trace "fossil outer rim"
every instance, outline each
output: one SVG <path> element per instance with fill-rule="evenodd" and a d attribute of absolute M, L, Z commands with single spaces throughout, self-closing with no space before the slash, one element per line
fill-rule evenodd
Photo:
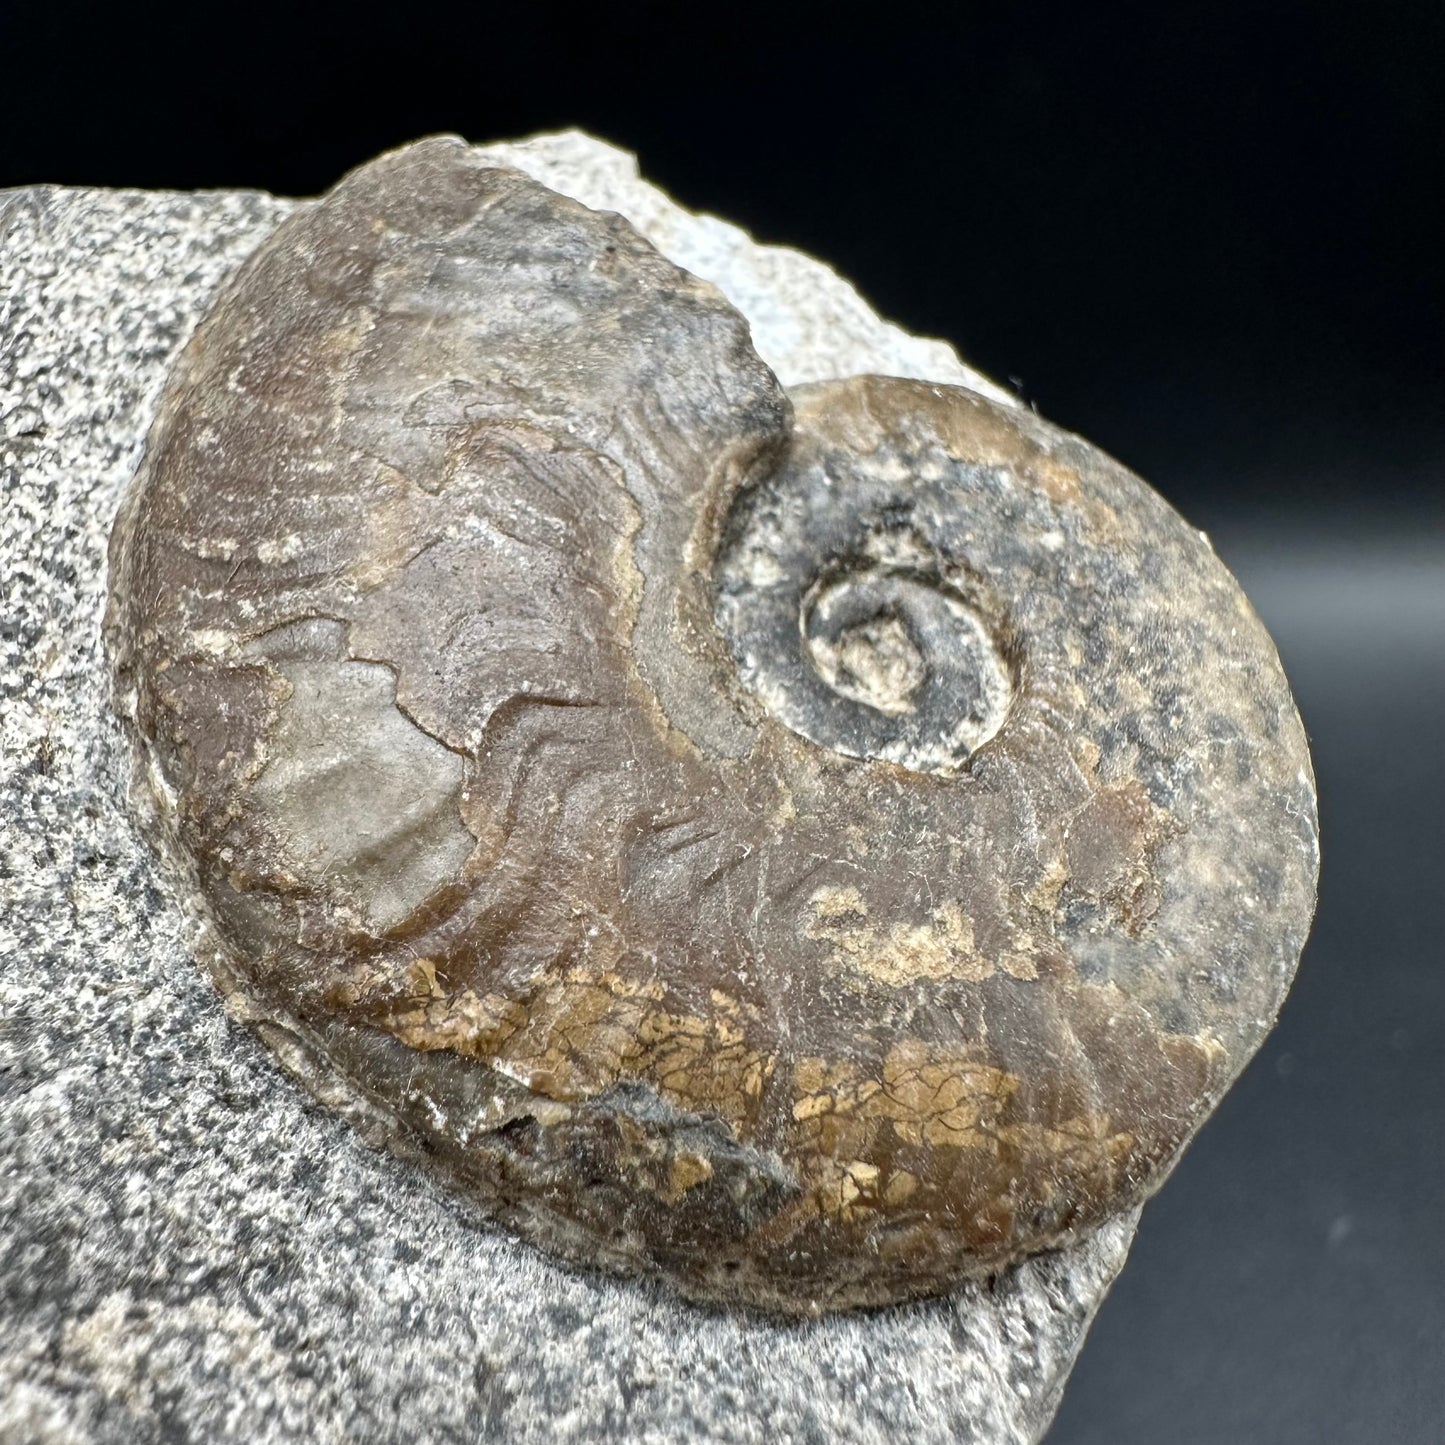
<path fill-rule="evenodd" d="M 866 376 L 782 393 L 728 303 L 630 230 L 442 140 L 373 161 L 278 229 L 230 283 L 177 366 L 114 538 L 107 640 L 166 833 L 216 937 L 221 971 L 304 1042 L 303 1076 L 344 1078 L 393 1147 L 422 1152 L 511 1223 L 574 1257 L 659 1273 L 689 1293 L 795 1311 L 883 1302 L 931 1291 L 1070 1238 L 1148 1194 L 1262 1038 L 1289 982 L 1309 922 L 1317 854 L 1308 749 L 1269 638 L 1210 548 L 1139 480 L 1076 437 L 959 389 Z M 810 663 L 799 608 L 825 570 L 849 558 L 961 599 L 1002 661 L 1009 697 L 960 675 L 938 689 L 929 628 L 964 616 L 901 592 L 839 637 L 829 718 L 790 713 Z"/>

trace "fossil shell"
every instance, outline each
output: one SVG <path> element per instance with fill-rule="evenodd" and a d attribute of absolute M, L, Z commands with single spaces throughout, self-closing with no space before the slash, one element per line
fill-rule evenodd
<path fill-rule="evenodd" d="M 156 818 L 210 925 L 216 975 L 310 1086 L 486 1202 L 494 1215 L 574 1258 L 661 1274 L 691 1294 L 798 1311 L 900 1300 L 1065 1241 L 1150 1193 L 1269 1027 L 1297 962 L 1313 904 L 1316 823 L 1306 742 L 1270 640 L 1209 546 L 1136 477 L 1073 436 L 961 389 L 867 376 L 782 392 L 729 304 L 630 230 L 441 138 L 378 159 L 283 224 L 229 285 L 176 368 L 113 544 L 108 640 Z"/>

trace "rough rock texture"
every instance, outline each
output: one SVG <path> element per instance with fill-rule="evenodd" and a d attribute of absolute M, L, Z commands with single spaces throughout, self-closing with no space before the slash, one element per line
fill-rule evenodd
<path fill-rule="evenodd" d="M 753 348 L 743 314 L 631 228 L 441 136 L 377 158 L 283 223 L 228 284 L 174 369 L 112 544 L 107 636 L 151 808 L 209 923 L 212 969 L 313 1090 L 440 1165 L 528 1235 L 583 1260 L 656 1271 L 697 1297 L 810 1313 L 934 1293 L 1075 1237 L 1148 1194 L 1264 1035 L 1295 969 L 1314 898 L 1313 788 L 1304 736 L 1270 639 L 1205 541 L 1125 468 L 1026 412 L 936 382 L 861 377 L 786 391 Z"/>
<path fill-rule="evenodd" d="M 790 1326 L 687 1306 L 660 1289 L 570 1270 L 479 1224 L 469 1207 L 405 1164 L 372 1150 L 288 1082 L 250 1032 L 231 1023 L 190 954 L 193 939 L 123 803 L 130 759 L 110 709 L 100 638 L 107 536 L 173 358 L 220 284 L 293 207 L 253 193 L 181 195 L 37 189 L 0 196 L 0 1117 L 0 1441 L 593 1440 L 1027 1441 L 1042 1435 L 1091 1315 L 1123 1260 L 1134 1221 L 1128 1214 L 1079 1244 L 929 1303 Z M 583 137 L 562 135 L 493 151 L 590 204 L 624 210 L 678 262 L 717 281 L 750 318 L 759 352 L 788 384 L 864 369 L 978 384 L 945 347 L 888 329 L 827 269 L 794 254 L 754 246 L 725 223 L 687 216 L 636 179 L 630 158 Z"/>

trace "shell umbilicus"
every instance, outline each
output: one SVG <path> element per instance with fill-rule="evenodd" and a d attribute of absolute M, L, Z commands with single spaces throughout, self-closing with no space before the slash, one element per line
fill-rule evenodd
<path fill-rule="evenodd" d="M 305 1081 L 333 1102 L 343 1092 L 399 1151 L 426 1156 L 501 1219 L 573 1258 L 661 1274 L 691 1294 L 797 1312 L 905 1299 L 1066 1241 L 1151 1192 L 1267 1031 L 1292 976 L 1312 911 L 1316 855 L 1313 788 L 1304 736 L 1270 639 L 1209 546 L 1136 477 L 1076 437 L 962 389 L 867 375 L 785 392 L 752 348 L 746 323 L 715 289 L 665 260 L 629 227 L 440 138 L 379 158 L 282 224 L 225 289 L 177 365 L 114 537 L 107 638 L 156 817 L 210 927 L 216 971 Z"/>

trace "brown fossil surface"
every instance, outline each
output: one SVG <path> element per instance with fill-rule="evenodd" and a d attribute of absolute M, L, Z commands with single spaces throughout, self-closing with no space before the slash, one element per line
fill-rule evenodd
<path fill-rule="evenodd" d="M 574 1259 L 660 1274 L 693 1295 L 798 1312 L 901 1300 L 1059 1244 L 1148 1195 L 1266 1033 L 1293 974 L 1313 906 L 1317 838 L 1307 745 L 1271 641 L 1209 546 L 1136 477 L 1074 436 L 959 388 L 864 376 L 784 392 L 751 348 L 746 322 L 713 288 L 668 262 L 630 228 L 440 138 L 380 158 L 283 223 L 229 284 L 177 365 L 114 537 L 107 637 L 151 812 L 207 923 L 216 977 L 311 1088 L 485 1201 L 494 1215 Z"/>

